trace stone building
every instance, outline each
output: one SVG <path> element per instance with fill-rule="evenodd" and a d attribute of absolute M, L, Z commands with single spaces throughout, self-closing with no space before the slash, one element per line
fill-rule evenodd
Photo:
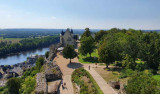
<path fill-rule="evenodd" d="M 63 47 L 67 46 L 68 45 L 73 45 L 75 48 L 76 44 L 76 40 L 78 39 L 78 36 L 74 34 L 73 35 L 73 31 L 71 28 L 71 31 L 68 27 L 66 31 L 67 32 L 63 32 L 63 29 L 60 35 L 60 42 Z"/>

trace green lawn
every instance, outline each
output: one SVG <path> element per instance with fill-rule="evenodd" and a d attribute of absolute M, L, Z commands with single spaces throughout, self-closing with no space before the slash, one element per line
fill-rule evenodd
<path fill-rule="evenodd" d="M 160 81 L 160 75 L 154 75 L 153 78 Z"/>
<path fill-rule="evenodd" d="M 79 56 L 78 54 L 79 59 L 78 57 L 79 61 L 79 62 L 87 64 L 92 63 L 99 63 L 98 60 L 98 51 L 96 50 L 90 55 L 92 56 L 91 58 L 89 54 L 86 55 L 88 56 L 84 56 L 80 54 Z"/>

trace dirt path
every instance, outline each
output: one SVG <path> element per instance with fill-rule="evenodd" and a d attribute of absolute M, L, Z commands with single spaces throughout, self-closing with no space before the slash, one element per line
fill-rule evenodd
<path fill-rule="evenodd" d="M 69 63 L 69 59 L 62 58 L 64 57 L 58 53 L 57 52 L 57 57 L 53 60 L 57 62 L 56 63 L 60 68 L 63 74 L 63 83 L 66 83 L 65 89 L 62 88 L 62 86 L 60 86 L 60 92 L 58 93 L 63 94 L 74 94 L 73 87 L 71 80 L 71 77 L 72 73 L 74 70 L 75 69 L 84 66 L 76 61 L 79 59 L 76 58 L 72 59 L 72 63 L 70 65 Z"/>

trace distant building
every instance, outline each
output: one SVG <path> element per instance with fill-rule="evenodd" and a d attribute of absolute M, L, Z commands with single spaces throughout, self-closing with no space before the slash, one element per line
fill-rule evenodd
<path fill-rule="evenodd" d="M 78 35 L 74 35 L 73 32 L 72 28 L 71 31 L 68 27 L 65 33 L 62 29 L 62 31 L 60 35 L 60 42 L 63 47 L 67 46 L 68 45 L 74 45 L 72 46 L 76 47 L 76 40 L 78 39 Z"/>

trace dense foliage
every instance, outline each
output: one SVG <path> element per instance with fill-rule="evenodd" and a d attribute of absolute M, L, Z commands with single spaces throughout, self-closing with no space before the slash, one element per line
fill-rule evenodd
<path fill-rule="evenodd" d="M 72 45 L 66 45 L 68 46 L 64 47 L 63 52 L 63 57 L 67 59 L 69 58 L 70 59 L 70 63 L 71 63 L 71 59 L 75 58 L 77 55 L 77 53 Z"/>
<path fill-rule="evenodd" d="M 91 58 L 91 53 L 94 51 L 95 47 L 95 43 L 93 37 L 92 38 L 91 33 L 89 29 L 89 28 L 84 29 L 86 30 L 82 35 L 80 40 L 81 46 L 80 44 L 79 50 L 80 54 L 85 55 L 89 54 Z"/>
<path fill-rule="evenodd" d="M 36 84 L 36 78 L 34 77 L 29 76 L 27 77 L 26 77 L 20 89 L 20 94 L 31 94 L 31 92 L 33 92 L 35 88 Z"/>
<path fill-rule="evenodd" d="M 75 70 L 72 74 L 72 82 L 75 83 L 81 87 L 80 90 L 80 94 L 103 94 L 103 93 L 93 78 L 89 73 L 90 72 L 88 72 L 83 68 L 79 68 Z M 83 78 L 84 77 L 90 78 L 89 79 L 88 84 L 87 81 L 84 81 Z"/>
<path fill-rule="evenodd" d="M 17 78 L 12 78 L 8 80 L 6 86 L 8 90 L 8 93 L 11 94 L 19 94 L 19 90 L 21 86 L 21 79 Z"/>
<path fill-rule="evenodd" d="M 127 30 L 123 29 L 122 30 L 114 28 L 108 31 L 104 31 L 106 32 L 105 35 L 98 40 L 96 41 L 99 41 L 99 50 L 98 48 L 99 59 L 101 62 L 105 62 L 107 66 L 110 64 L 114 63 L 116 61 L 121 61 L 120 64 L 122 67 L 126 67 L 130 68 L 134 70 L 140 65 L 137 66 L 136 59 L 139 58 L 143 61 L 144 61 L 144 65 L 149 69 L 154 69 L 154 70 L 158 69 L 158 67 L 160 63 L 160 55 L 159 57 L 160 51 L 160 34 L 159 34 L 155 32 L 148 32 L 146 33 L 139 30 L 135 30 L 131 29 Z M 99 34 L 98 32 L 97 34 Z"/>
<path fill-rule="evenodd" d="M 41 57 L 36 61 L 36 66 L 37 70 L 39 70 L 40 73 L 40 70 L 44 63 L 44 59 L 45 58 Z"/>
<path fill-rule="evenodd" d="M 154 79 L 153 79 L 151 74 L 142 73 L 138 73 L 132 76 L 132 77 L 128 82 L 128 84 L 125 89 L 127 94 L 160 94 L 160 85 L 158 84 L 159 82 Z"/>
<path fill-rule="evenodd" d="M 53 44 L 51 43 L 55 43 L 59 41 L 59 40 L 58 36 L 48 36 L 50 37 L 38 38 L 32 39 L 34 38 L 24 39 L 19 42 L 20 43 L 15 43 L 11 44 L 6 42 L 1 42 L 0 45 L 0 56 L 4 56 L 12 53 L 16 53 L 22 51 L 30 50 L 32 49 L 44 47 Z"/>

